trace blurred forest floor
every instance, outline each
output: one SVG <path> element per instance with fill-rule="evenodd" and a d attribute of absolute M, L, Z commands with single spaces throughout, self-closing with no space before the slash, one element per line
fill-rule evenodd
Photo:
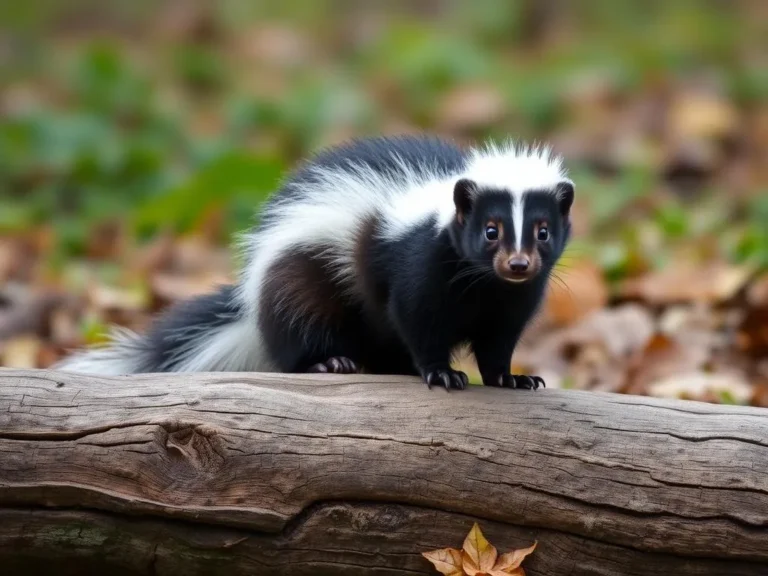
<path fill-rule="evenodd" d="M 563 261 L 543 311 L 514 356 L 515 369 L 544 375 L 549 385 L 768 406 L 768 32 L 768 3 L 758 1 L 588 2 L 427 1 L 404 3 L 287 1 L 269 8 L 248 2 L 29 2 L 0 6 L 0 358 L 3 366 L 45 367 L 78 346 L 100 342 L 112 322 L 141 331 L 155 312 L 232 279 L 238 264 L 228 248 L 236 232 L 246 230 L 257 218 L 258 206 L 295 162 L 320 147 L 360 135 L 431 131 L 468 143 L 486 137 L 547 140 L 566 156 L 577 186 L 576 238 Z"/>

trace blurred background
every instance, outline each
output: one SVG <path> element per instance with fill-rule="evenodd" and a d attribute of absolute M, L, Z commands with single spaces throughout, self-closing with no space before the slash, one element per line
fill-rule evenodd
<path fill-rule="evenodd" d="M 468 143 L 488 137 L 549 141 L 566 157 L 577 187 L 576 238 L 560 266 L 545 307 L 513 358 L 514 369 L 542 374 L 549 385 L 768 406 L 768 92 L 768 3 L 761 1 L 480 0 L 247 2 L 28 0 L 0 3 L 0 366 L 46 367 L 74 347 L 102 341 L 108 325 L 115 323 L 139 330 L 162 308 L 230 280 L 239 263 L 228 245 L 257 220 L 259 205 L 296 161 L 321 147 L 356 136 L 430 131 Z M 458 361 L 472 373 L 471 358 Z"/>

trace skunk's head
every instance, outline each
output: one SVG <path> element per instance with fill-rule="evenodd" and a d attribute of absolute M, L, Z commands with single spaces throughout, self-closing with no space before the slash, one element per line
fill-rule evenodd
<path fill-rule="evenodd" d="M 572 182 L 565 177 L 544 187 L 517 189 L 484 185 L 470 178 L 461 178 L 454 185 L 454 200 L 456 212 L 452 235 L 454 246 L 462 259 L 479 270 L 492 271 L 502 280 L 512 283 L 524 283 L 550 271 L 562 254 L 570 235 L 570 211 L 574 198 L 574 187 Z"/>

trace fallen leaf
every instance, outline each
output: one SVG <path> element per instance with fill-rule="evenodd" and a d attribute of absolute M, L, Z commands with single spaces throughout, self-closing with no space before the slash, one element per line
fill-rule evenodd
<path fill-rule="evenodd" d="M 753 272 L 752 268 L 745 266 L 731 266 L 719 263 L 714 263 L 709 265 L 695 266 L 689 263 L 680 262 L 666 267 L 662 270 L 642 277 L 625 281 L 620 288 L 620 296 L 626 299 L 638 300 L 654 305 L 669 305 L 677 303 L 719 303 L 729 300 L 746 284 Z"/>
<path fill-rule="evenodd" d="M 754 391 L 750 403 L 751 405 L 756 406 L 768 408 L 768 382 L 761 382 L 754 387 Z"/>
<path fill-rule="evenodd" d="M 623 387 L 626 375 L 626 362 L 646 345 L 655 332 L 653 318 L 646 307 L 635 304 L 626 304 L 616 308 L 600 310 L 571 326 L 550 332 L 535 340 L 524 342 L 515 350 L 514 363 L 524 366 L 527 372 L 535 374 L 556 373 L 562 379 L 567 377 L 572 387 L 579 389 L 596 389 L 604 391 L 617 391 Z"/>
<path fill-rule="evenodd" d="M 50 321 L 52 313 L 57 307 L 65 302 L 66 298 L 54 292 L 33 291 L 26 285 L 18 285 L 14 286 L 9 284 L 0 293 L 0 340 L 12 338 L 18 336 L 33 334 L 46 338 L 50 332 Z"/>
<path fill-rule="evenodd" d="M 463 546 L 462 559 L 462 565 L 464 570 L 468 576 L 477 576 L 492 569 L 496 562 L 498 553 L 495 547 L 490 544 L 484 536 L 476 522 L 473 527 L 465 539 Z"/>
<path fill-rule="evenodd" d="M 146 309 L 149 304 L 149 295 L 147 290 L 142 286 L 126 287 L 110 286 L 112 285 L 93 283 L 88 292 L 89 299 L 92 305 L 101 310 L 122 310 L 132 312 L 138 312 Z"/>
<path fill-rule="evenodd" d="M 677 143 L 667 151 L 667 156 L 664 163 L 663 172 L 667 180 L 674 183 L 683 184 L 687 181 L 699 181 L 714 172 L 720 165 L 721 152 L 715 142 L 708 140 L 697 140 L 689 139 Z"/>
<path fill-rule="evenodd" d="M 661 380 L 673 379 L 681 375 L 704 370 L 712 358 L 719 337 L 714 332 L 703 328 L 697 331 L 684 330 L 682 325 L 674 325 L 673 322 L 681 323 L 685 321 L 680 310 L 677 318 L 669 317 L 665 325 L 659 326 L 667 332 L 656 332 L 645 346 L 631 357 L 627 363 L 627 383 L 622 392 L 633 394 L 651 394 L 650 385 Z"/>
<path fill-rule="evenodd" d="M 450 548 L 446 548 L 422 553 L 422 555 L 434 565 L 438 572 L 447 576 L 464 576 L 464 572 L 462 568 L 462 556 L 461 551 Z"/>
<path fill-rule="evenodd" d="M 199 236 L 189 236 L 176 241 L 174 248 L 174 271 L 186 273 L 194 273 L 210 271 L 229 271 L 231 267 L 231 255 L 228 250 L 214 246 Z"/>
<path fill-rule="evenodd" d="M 753 307 L 768 307 L 768 273 L 755 279 L 753 283 L 749 287 L 746 292 L 747 303 Z"/>
<path fill-rule="evenodd" d="M 216 22 L 214 13 L 206 3 L 190 2 L 169 2 L 154 20 L 157 35 L 170 39 L 178 44 L 186 42 L 204 43 L 213 40 L 216 36 L 218 27 Z"/>
<path fill-rule="evenodd" d="M 736 345 L 739 350 L 748 355 L 754 358 L 764 358 L 768 353 L 768 306 L 762 307 L 763 306 L 748 310 L 738 327 L 736 338 Z"/>
<path fill-rule="evenodd" d="M 421 554 L 433 564 L 440 573 L 450 576 L 526 576 L 521 563 L 538 546 L 536 541 L 532 546 L 503 554 L 499 556 L 497 550 L 484 536 L 477 523 L 475 523 L 464 541 L 462 551 L 451 548 L 446 548 L 423 553 Z"/>
<path fill-rule="evenodd" d="M 489 572 L 488 571 L 488 576 L 525 576 L 525 572 L 522 567 L 509 571 L 505 571 L 493 569 Z"/>
<path fill-rule="evenodd" d="M 174 245 L 175 239 L 173 235 L 167 232 L 162 232 L 153 240 L 149 243 L 141 247 L 133 254 L 132 263 L 132 268 L 140 273 L 150 273 L 169 268 L 173 264 L 174 254 Z"/>
<path fill-rule="evenodd" d="M 89 258 L 99 260 L 116 260 L 125 249 L 125 227 L 119 220 L 109 220 L 95 225 L 90 231 L 86 246 L 86 253 Z"/>
<path fill-rule="evenodd" d="M 456 130 L 480 128 L 490 126 L 502 119 L 505 113 L 505 104 L 502 95 L 494 87 L 482 85 L 465 86 L 448 93 L 441 102 L 438 109 L 439 122 L 447 129 Z"/>
<path fill-rule="evenodd" d="M 699 372 L 674 375 L 649 385 L 648 390 L 651 396 L 666 398 L 702 400 L 711 401 L 715 399 L 727 399 L 729 403 L 748 404 L 752 398 L 754 393 L 753 387 L 743 379 L 735 375 Z"/>
<path fill-rule="evenodd" d="M 701 91 L 695 92 L 690 92 L 681 94 L 675 98 L 671 106 L 668 129 L 673 138 L 680 139 L 724 139 L 738 132 L 740 125 L 739 113 L 732 103 L 718 94 Z"/>
<path fill-rule="evenodd" d="M 543 313 L 548 321 L 560 326 L 572 324 L 605 307 L 608 301 L 608 289 L 601 270 L 592 262 L 582 260 L 577 262 L 569 262 L 561 268 L 556 268 L 554 274 L 555 280 L 549 283 Z"/>
<path fill-rule="evenodd" d="M 65 355 L 66 351 L 64 349 L 50 345 L 43 344 L 39 350 L 37 355 L 36 362 L 38 368 L 47 368 L 51 366 L 61 359 Z"/>
<path fill-rule="evenodd" d="M 512 551 L 501 555 L 494 566 L 492 576 L 496 576 L 496 573 L 509 575 L 510 574 L 524 574 L 520 566 L 524 559 L 535 550 L 538 542 L 534 542 L 530 547 Z"/>
<path fill-rule="evenodd" d="M 150 280 L 150 288 L 153 296 L 166 303 L 172 303 L 180 300 L 184 300 L 211 293 L 220 285 L 228 283 L 231 279 L 223 275 L 184 275 L 168 273 L 155 273 Z"/>
<path fill-rule="evenodd" d="M 310 59 L 315 48 L 310 44 L 308 36 L 290 27 L 275 25 L 263 25 L 245 31 L 240 42 L 240 47 L 244 55 L 255 64 L 264 64 L 284 68 L 288 68 L 300 65 Z"/>
<path fill-rule="evenodd" d="M 12 339 L 6 342 L 3 347 L 2 354 L 2 361 L 0 364 L 7 367 L 23 369 L 32 369 L 38 367 L 38 359 L 41 349 L 42 343 L 39 338 L 31 336 L 25 336 Z"/>
<path fill-rule="evenodd" d="M 83 311 L 77 307 L 73 305 L 59 307 L 52 312 L 50 318 L 50 339 L 53 343 L 67 347 L 71 347 L 78 344 L 79 332 L 79 322 Z"/>

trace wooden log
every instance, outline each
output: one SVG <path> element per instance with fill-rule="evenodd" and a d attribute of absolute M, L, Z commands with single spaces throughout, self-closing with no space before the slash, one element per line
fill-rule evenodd
<path fill-rule="evenodd" d="M 540 543 L 524 565 L 529 575 L 768 575 L 768 410 L 575 391 L 517 391 L 473 387 L 465 392 L 430 391 L 415 379 L 378 376 L 235 374 L 153 375 L 108 378 L 39 371 L 0 371 L 0 570 L 4 574 L 147 574 L 394 575 L 437 574 L 419 553 L 441 547 L 458 547 L 475 520 L 500 550 Z"/>

